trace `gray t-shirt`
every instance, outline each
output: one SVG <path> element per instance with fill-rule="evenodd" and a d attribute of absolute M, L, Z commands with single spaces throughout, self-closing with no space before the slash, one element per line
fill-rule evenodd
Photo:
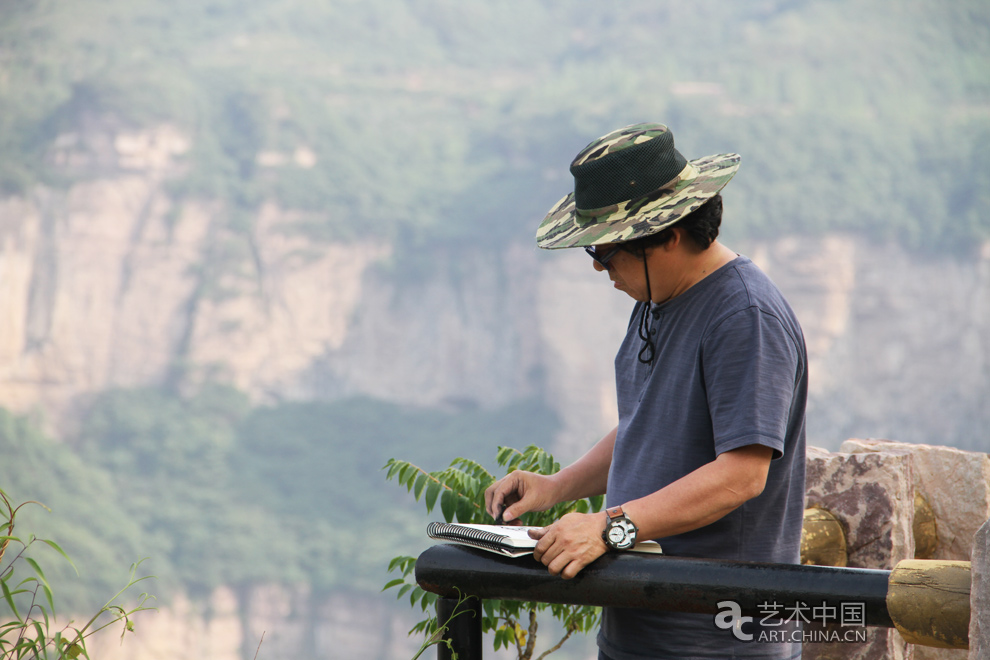
<path fill-rule="evenodd" d="M 807 360 L 803 334 L 795 315 L 773 282 L 748 259 L 739 256 L 677 297 L 652 309 L 651 327 L 657 354 L 651 366 L 638 361 L 643 344 L 638 328 L 642 302 L 637 304 L 615 361 L 619 422 L 608 482 L 607 506 L 615 506 L 651 494 L 715 459 L 720 453 L 756 443 L 774 449 L 765 492 L 714 523 L 688 533 L 657 539 L 671 556 L 787 563 L 798 563 L 804 503 Z M 737 642 L 730 631 L 716 628 L 713 615 L 606 608 L 598 644 L 614 660 L 717 658 L 788 658 L 800 653 L 800 646 Z"/>

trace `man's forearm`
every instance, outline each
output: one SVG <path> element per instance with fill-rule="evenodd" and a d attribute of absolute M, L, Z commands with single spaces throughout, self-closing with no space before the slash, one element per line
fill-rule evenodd
<path fill-rule="evenodd" d="M 582 457 L 553 476 L 559 490 L 558 495 L 558 501 L 571 501 L 591 496 L 605 494 L 617 429 L 613 428 Z"/>
<path fill-rule="evenodd" d="M 717 459 L 648 496 L 622 504 L 623 511 L 640 529 L 639 538 L 646 539 L 666 537 L 694 530 L 718 520 L 761 492 L 766 480 L 772 453 L 770 448 L 756 444 L 721 454 Z"/>

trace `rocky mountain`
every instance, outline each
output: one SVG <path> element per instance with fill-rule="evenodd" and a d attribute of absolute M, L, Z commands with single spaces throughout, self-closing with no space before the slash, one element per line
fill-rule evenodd
<path fill-rule="evenodd" d="M 38 187 L 29 195 L 0 199 L 0 300 L 5 328 L 0 334 L 0 402 L 11 410 L 41 410 L 52 428 L 65 430 L 90 395 L 106 388 L 217 379 L 247 391 L 256 402 L 337 398 L 358 394 L 421 406 L 490 407 L 527 397 L 544 397 L 564 422 L 557 453 L 574 454 L 615 422 L 610 360 L 628 319 L 630 300 L 606 286 L 581 253 L 539 251 L 525 235 L 504 246 L 433 245 L 424 255 L 426 264 L 413 274 L 397 271 L 397 256 L 406 246 L 379 241 L 319 242 L 298 233 L 299 214 L 266 204 L 245 234 L 232 237 L 229 223 L 217 223 L 218 203 L 205 201 L 175 205 L 166 187 L 190 142 L 179 131 L 165 124 L 152 131 L 115 133 L 80 155 L 73 136 L 60 137 L 55 157 L 68 162 L 98 157 L 106 174 L 62 190 Z M 987 450 L 990 390 L 990 245 L 977 246 L 968 257 L 910 252 L 891 243 L 876 244 L 854 234 L 829 234 L 732 245 L 758 262 L 783 289 L 804 324 L 811 362 L 810 437 L 814 443 L 833 448 L 847 436 L 884 437 Z M 244 252 L 236 268 L 210 268 L 237 244 Z"/>
<path fill-rule="evenodd" d="M 0 404 L 15 411 L 39 411 L 55 434 L 69 437 L 78 414 L 94 394 L 107 388 L 220 380 L 247 392 L 257 402 L 339 398 L 360 394 L 411 405 L 455 409 L 495 407 L 523 398 L 542 397 L 563 421 L 555 453 L 565 459 L 576 455 L 615 423 L 611 360 L 632 308 L 627 297 L 612 290 L 579 251 L 541 252 L 527 234 L 500 246 L 433 245 L 412 271 L 398 258 L 407 246 L 379 241 L 319 242 L 298 232 L 300 214 L 267 203 L 246 232 L 235 235 L 213 200 L 176 205 L 166 187 L 191 145 L 186 135 L 165 124 L 154 130 L 60 137 L 53 158 L 81 167 L 98 160 L 102 174 L 60 190 L 42 187 L 0 201 Z M 990 245 L 977 246 L 968 257 L 910 252 L 892 243 L 878 244 L 849 233 L 793 237 L 731 245 L 755 260 L 782 287 L 804 325 L 811 364 L 810 443 L 833 449 L 847 437 L 880 437 L 990 451 Z M 372 657 L 409 657 L 408 615 L 366 595 L 338 594 L 317 599 L 288 585 L 219 588 L 206 600 L 174 595 L 126 651 L 141 657 L 167 647 L 174 657 L 195 657 L 209 646 L 211 657 L 246 657 L 267 630 L 266 651 L 294 653 L 300 649 L 378 647 Z M 237 267 L 215 268 L 225 258 Z"/>

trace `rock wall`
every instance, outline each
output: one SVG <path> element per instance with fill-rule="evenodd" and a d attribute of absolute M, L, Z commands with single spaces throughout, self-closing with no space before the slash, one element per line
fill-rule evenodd
<path fill-rule="evenodd" d="M 835 450 L 832 439 L 852 437 L 884 437 L 909 442 L 956 446 L 965 449 L 990 452 L 990 408 L 982 403 L 990 399 L 990 242 L 981 245 L 969 258 L 912 254 L 893 244 L 878 245 L 852 236 L 830 236 L 814 240 L 789 238 L 754 248 L 755 259 L 776 280 L 792 303 L 805 328 L 810 360 L 809 440 Z"/>
<path fill-rule="evenodd" d="M 36 188 L 29 196 L 0 199 L 0 405 L 20 411 L 41 409 L 55 427 L 63 426 L 89 395 L 108 387 L 221 378 L 250 393 L 258 401 L 339 397 L 360 394 L 425 406 L 496 406 L 525 397 L 544 397 L 564 420 L 557 449 L 563 458 L 580 452 L 615 424 L 612 357 L 627 323 L 632 301 L 607 285 L 580 251 L 538 251 L 525 236 L 516 245 L 424 248 L 425 266 L 412 273 L 400 258 L 402 247 L 372 242 L 320 243 L 299 232 L 304 215 L 268 204 L 261 207 L 248 230 L 232 231 L 220 205 L 204 201 L 174 204 L 164 185 L 180 172 L 188 141 L 174 129 L 164 126 L 141 134 L 119 130 L 108 138 L 61 136 L 51 158 L 73 172 L 98 164 L 104 174 L 59 191 Z M 869 436 L 990 450 L 990 338 L 990 242 L 966 257 L 918 256 L 892 244 L 876 245 L 852 235 L 825 235 L 732 245 L 754 259 L 781 286 L 804 325 L 810 357 L 809 439 L 834 450 L 836 437 Z"/>
<path fill-rule="evenodd" d="M 262 206 L 248 231 L 232 232 L 220 205 L 206 201 L 174 205 L 164 184 L 179 172 L 188 141 L 169 126 L 145 133 L 120 132 L 107 140 L 66 135 L 55 142 L 54 161 L 82 172 L 97 162 L 105 173 L 61 191 L 37 188 L 29 196 L 0 199 L 0 405 L 19 411 L 42 411 L 56 432 L 70 427 L 74 412 L 94 393 L 107 388 L 220 378 L 250 393 L 257 402 L 364 395 L 424 406 L 496 406 L 527 397 L 544 397 L 563 419 L 556 452 L 564 460 L 579 454 L 616 423 L 611 360 L 626 327 L 632 302 L 611 288 L 580 251 L 539 252 L 525 236 L 515 245 L 457 249 L 436 245 L 423 255 L 428 266 L 410 274 L 397 247 L 369 241 L 330 244 L 314 242 L 298 230 L 302 215 L 270 204 Z M 873 245 L 854 235 L 826 235 L 732 245 L 752 258 L 781 286 L 805 327 L 810 363 L 809 441 L 833 450 L 844 437 L 884 437 L 985 451 L 990 448 L 990 243 L 967 257 L 918 256 L 893 245 Z M 322 648 L 329 659 L 373 643 L 375 657 L 411 657 L 405 633 L 411 623 L 377 599 L 346 594 L 320 599 L 285 586 L 257 585 L 247 595 L 220 588 L 205 604 L 178 596 L 146 625 L 147 635 L 97 652 L 142 657 L 143 649 L 172 648 L 171 657 L 251 657 L 264 632 L 268 657 L 297 656 L 301 648 Z"/>
<path fill-rule="evenodd" d="M 324 597 L 313 597 L 306 588 L 274 584 L 263 584 L 244 589 L 239 593 L 228 587 L 219 587 L 205 600 L 191 599 L 180 593 L 154 611 L 139 612 L 134 618 L 134 633 L 128 633 L 123 642 L 113 631 L 93 637 L 88 646 L 89 656 L 112 660 L 153 660 L 163 658 L 175 660 L 240 660 L 256 658 L 310 658 L 314 660 L 394 660 L 413 657 L 420 646 L 420 637 L 406 635 L 417 619 L 413 610 L 393 604 L 387 596 L 378 598 L 364 594 L 341 593 Z"/>

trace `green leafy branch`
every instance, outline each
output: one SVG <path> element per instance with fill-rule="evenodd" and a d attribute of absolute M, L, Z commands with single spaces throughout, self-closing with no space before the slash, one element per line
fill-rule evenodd
<path fill-rule="evenodd" d="M 137 577 L 137 570 L 143 560 L 131 565 L 127 583 L 88 620 L 80 627 L 73 627 L 71 622 L 60 629 L 55 629 L 55 610 L 53 590 L 39 563 L 26 553 L 38 542 L 53 549 L 78 572 L 70 557 L 55 542 L 30 535 L 26 540 L 14 535 L 16 514 L 29 503 L 48 508 L 35 501 L 28 501 L 14 506 L 6 494 L 0 489 L 0 510 L 4 517 L 0 522 L 0 526 L 5 532 L 0 538 L 0 591 L 10 612 L 10 620 L 0 619 L 0 660 L 30 660 L 54 658 L 61 660 L 74 660 L 80 656 L 89 658 L 86 646 L 87 638 L 119 622 L 123 622 L 122 641 L 127 632 L 134 632 L 133 615 L 138 612 L 153 609 L 145 606 L 153 597 L 146 593 L 139 594 L 137 606 L 126 608 L 116 603 L 129 588 L 152 576 Z M 32 573 L 16 582 L 15 575 L 17 567 L 22 561 L 30 567 Z M 20 549 L 4 565 L 3 561 L 11 544 Z"/>
<path fill-rule="evenodd" d="M 423 501 L 429 514 L 439 502 L 442 515 L 447 522 L 455 521 L 467 524 L 492 523 L 484 508 L 484 491 L 495 481 L 495 477 L 476 461 L 458 457 L 444 470 L 429 472 L 409 462 L 390 458 L 384 467 L 387 480 L 397 480 L 418 501 Z M 503 647 L 516 649 L 518 660 L 533 660 L 535 651 L 538 627 L 537 613 L 548 610 L 563 625 L 564 635 L 557 643 L 536 658 L 540 660 L 557 650 L 576 632 L 589 632 L 599 626 L 601 609 L 594 607 L 490 599 L 483 601 L 482 632 L 492 632 L 495 650 Z M 396 588 L 399 600 L 408 595 L 411 608 L 419 607 L 423 612 L 433 611 L 437 596 L 418 587 L 414 579 L 415 557 L 401 556 L 392 559 L 387 570 L 401 575 L 385 584 L 383 591 Z M 519 469 L 545 474 L 554 474 L 561 468 L 551 454 L 533 444 L 522 451 L 508 447 L 498 447 L 496 461 L 507 473 Z M 605 498 L 598 496 L 573 502 L 561 503 L 545 511 L 525 513 L 521 518 L 523 525 L 546 526 L 567 513 L 574 511 L 585 513 L 601 510 Z M 429 640 L 436 637 L 438 629 L 435 618 L 427 618 L 414 625 L 409 634 L 426 634 Z"/>

